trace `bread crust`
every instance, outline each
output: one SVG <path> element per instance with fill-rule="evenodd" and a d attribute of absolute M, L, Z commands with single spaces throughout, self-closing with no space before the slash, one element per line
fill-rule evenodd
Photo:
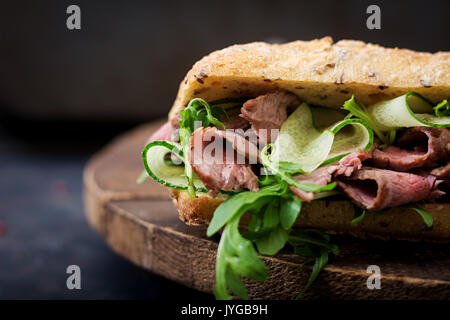
<path fill-rule="evenodd" d="M 415 241 L 450 242 L 450 203 L 428 203 L 420 206 L 432 215 L 434 220 L 432 227 L 428 228 L 421 217 L 413 210 L 399 207 L 391 209 L 379 216 L 373 217 L 369 214 L 357 225 L 351 226 L 350 222 L 355 218 L 355 210 L 350 200 L 316 200 L 303 206 L 301 213 L 295 223 L 293 228 L 316 228 L 325 230 L 329 233 L 350 235 L 362 239 L 378 239 L 387 240 L 391 239 Z M 200 194 L 194 199 L 190 199 L 186 191 L 171 189 L 171 195 L 174 205 L 178 209 L 180 219 L 191 226 L 206 228 L 213 216 L 215 209 L 228 198 L 224 196 L 213 198 L 208 195 Z M 249 223 L 249 216 L 244 216 L 240 224 L 244 226 Z"/>
<path fill-rule="evenodd" d="M 362 103 L 369 104 L 399 96 L 410 91 L 416 91 L 434 102 L 448 98 L 450 91 L 450 52 L 427 53 L 395 48 L 385 48 L 375 44 L 367 44 L 361 41 L 344 40 L 334 43 L 330 36 L 310 41 L 296 41 L 278 45 L 259 42 L 233 46 L 213 52 L 196 63 L 181 83 L 175 102 L 169 114 L 169 119 L 173 119 L 176 113 L 182 110 L 192 98 L 200 97 L 209 101 L 231 97 L 253 97 L 271 90 L 280 89 L 292 92 L 305 102 L 328 107 L 340 108 L 345 100 L 349 99 L 353 93 Z"/>
<path fill-rule="evenodd" d="M 260 42 L 232 46 L 212 53 L 198 61 L 188 73 L 180 85 L 177 96 L 169 115 L 169 120 L 173 119 L 187 104 L 191 99 L 199 97 L 209 101 L 225 98 L 240 97 L 253 97 L 278 89 L 290 91 L 307 103 L 328 107 L 338 108 L 354 94 L 360 102 L 368 104 L 396 97 L 411 91 L 417 92 L 434 102 L 450 97 L 450 52 L 427 53 L 395 48 L 385 48 L 375 44 L 367 44 L 361 41 L 344 40 L 334 43 L 330 36 L 310 41 L 298 41 L 277 45 Z M 376 218 L 368 216 L 356 226 L 352 227 L 349 222 L 354 218 L 354 207 L 349 200 L 334 201 L 318 200 L 304 206 L 301 214 L 293 227 L 308 227 L 325 229 L 328 233 L 349 234 L 359 238 L 400 239 L 418 241 L 423 240 L 445 242 L 450 242 L 450 203 L 425 204 L 424 208 L 434 216 L 434 225 L 430 228 L 426 227 L 421 217 L 411 209 L 395 208 Z M 179 212 L 180 219 L 189 225 L 206 227 L 211 219 L 216 208 L 225 200 L 226 196 L 213 198 L 208 195 L 198 195 L 196 199 L 191 199 L 185 191 L 171 190 L 173 201 Z M 248 216 L 243 216 L 242 224 L 248 223 Z"/>

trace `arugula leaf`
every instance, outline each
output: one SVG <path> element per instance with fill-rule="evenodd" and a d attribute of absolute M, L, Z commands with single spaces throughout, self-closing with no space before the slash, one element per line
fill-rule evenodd
<path fill-rule="evenodd" d="M 227 268 L 226 273 L 226 282 L 230 288 L 231 292 L 240 298 L 245 300 L 249 299 L 247 291 L 239 275 L 232 270 L 231 268 Z"/>
<path fill-rule="evenodd" d="M 275 254 L 284 247 L 287 241 L 289 236 L 289 232 L 280 226 L 270 232 L 267 236 L 255 239 L 254 241 L 260 253 L 266 255 L 273 255 Z"/>
<path fill-rule="evenodd" d="M 188 159 L 187 155 L 188 155 L 190 137 L 193 131 L 192 132 L 185 128 L 180 127 L 179 131 L 180 137 L 180 142 L 182 147 L 182 151 L 185 156 L 185 162 L 184 160 L 185 168 L 185 175 L 188 186 L 188 191 L 187 189 L 188 194 L 192 199 L 195 198 L 196 194 L 195 193 L 195 189 L 193 179 L 193 171 Z M 180 120 L 180 124 L 181 126 L 181 122 Z"/>
<path fill-rule="evenodd" d="M 349 111 L 350 114 L 347 117 L 351 118 L 351 115 L 356 117 L 367 123 L 384 144 L 382 146 L 388 146 L 390 142 L 396 136 L 392 132 L 387 136 L 378 128 L 369 113 L 366 107 L 362 103 L 358 103 L 353 94 L 351 98 L 344 102 L 342 109 Z"/>
<path fill-rule="evenodd" d="M 282 180 L 291 185 L 297 188 L 305 191 L 310 192 L 330 191 L 335 188 L 336 184 L 335 182 L 328 184 L 325 186 L 320 186 L 314 183 L 304 183 L 297 181 L 293 179 L 290 172 L 285 170 L 281 167 L 273 163 L 270 159 L 270 155 L 268 151 L 269 149 L 275 147 L 271 144 L 267 144 L 261 152 L 261 160 L 262 164 L 278 177 L 279 180 Z"/>
<path fill-rule="evenodd" d="M 307 244 L 301 245 L 303 244 L 300 244 L 294 247 L 294 253 L 299 255 L 301 256 L 314 258 L 315 257 L 318 255 L 316 248 Z"/>
<path fill-rule="evenodd" d="M 243 276 L 258 281 L 265 281 L 268 275 L 267 270 L 263 262 L 259 257 L 251 241 L 246 239 L 239 234 L 239 222 L 244 212 L 234 216 L 226 225 L 222 234 L 218 249 L 216 263 L 216 277 L 215 294 L 217 299 L 227 300 L 231 299 L 227 289 L 228 286 L 233 293 L 237 294 L 240 298 L 248 298 L 247 292 L 240 279 L 239 276 Z"/>
<path fill-rule="evenodd" d="M 322 250 L 320 256 L 315 258 L 315 260 L 313 268 L 310 276 L 307 283 L 297 296 L 296 299 L 299 299 L 313 283 L 319 274 L 320 272 L 325 266 L 328 262 L 329 256 L 329 252 L 325 250 Z"/>
<path fill-rule="evenodd" d="M 298 163 L 294 163 L 286 161 L 280 161 L 278 164 L 280 170 L 281 170 L 291 175 L 301 174 L 305 173 L 305 172 Z"/>
<path fill-rule="evenodd" d="M 366 210 L 363 210 L 361 215 L 360 215 L 352 220 L 350 224 L 352 225 L 350 226 L 355 226 L 357 224 L 362 221 L 365 216 L 366 212 Z"/>
<path fill-rule="evenodd" d="M 249 223 L 248 228 L 249 234 L 253 233 L 257 233 L 261 228 L 263 223 L 263 218 L 260 213 L 255 213 L 251 215 L 251 219 Z"/>
<path fill-rule="evenodd" d="M 229 222 L 234 217 L 240 215 L 254 207 L 256 202 L 259 201 L 259 205 L 267 204 L 276 196 L 280 194 L 280 185 L 272 185 L 261 188 L 259 192 L 245 191 L 237 194 L 227 199 L 215 210 L 213 218 L 210 223 L 207 230 L 207 236 L 209 237 L 213 235 Z"/>
<path fill-rule="evenodd" d="M 432 226 L 434 221 L 433 217 L 430 213 L 419 207 L 415 205 L 411 205 L 407 207 L 417 212 L 422 218 L 427 227 L 431 227 Z"/>
<path fill-rule="evenodd" d="M 444 100 L 434 107 L 433 106 L 433 110 L 436 116 L 439 117 L 443 117 L 450 116 L 450 103 L 446 100 Z"/>
<path fill-rule="evenodd" d="M 391 145 L 395 142 L 396 136 L 396 130 L 390 130 L 389 133 L 389 144 Z"/>
<path fill-rule="evenodd" d="M 284 247 L 288 239 L 289 231 L 283 229 L 280 225 L 279 206 L 288 189 L 285 183 L 263 187 L 257 192 L 245 191 L 231 197 L 222 203 L 216 210 L 207 232 L 208 236 L 212 235 L 224 226 L 219 245 L 216 262 L 216 286 L 215 293 L 217 299 L 230 299 L 228 288 L 234 294 L 244 299 L 249 297 L 240 277 L 263 281 L 267 278 L 267 270 L 263 262 L 259 258 L 253 243 L 255 243 L 260 254 L 273 255 Z M 252 219 L 248 227 L 250 232 L 242 236 L 239 232 L 239 221 L 246 211 L 252 213 Z"/>
<path fill-rule="evenodd" d="M 433 224 L 433 217 L 430 213 L 419 207 L 415 205 L 408 205 L 404 206 L 401 207 L 405 208 L 408 208 L 413 210 L 417 212 L 423 219 L 427 227 L 431 227 Z M 366 212 L 372 215 L 373 219 L 374 218 L 383 214 L 387 210 L 374 211 L 362 210 L 362 213 L 354 219 L 351 221 L 351 225 L 354 226 L 360 222 L 361 221 L 362 221 L 365 216 Z M 361 210 L 360 208 L 355 206 L 355 214 L 360 210 Z"/>
<path fill-rule="evenodd" d="M 446 100 L 444 100 L 434 107 L 433 108 L 434 112 L 437 117 L 441 117 L 450 116 L 450 103 Z"/>
<path fill-rule="evenodd" d="M 389 208 L 377 211 L 372 211 L 364 209 L 361 208 L 353 203 L 352 204 L 354 211 L 355 219 L 352 220 L 350 224 L 353 226 L 362 221 L 366 214 L 370 214 L 374 219 L 379 216 L 380 216 L 390 209 Z"/>
<path fill-rule="evenodd" d="M 321 230 L 309 229 L 303 229 L 291 232 L 289 236 L 288 243 L 294 248 L 294 252 L 303 256 L 314 258 L 314 265 L 307 283 L 298 295 L 297 299 L 301 297 L 316 279 L 320 272 L 328 262 L 331 256 L 332 257 L 339 255 L 339 248 L 330 242 L 330 237 Z M 308 262 L 304 263 L 308 265 Z"/>
<path fill-rule="evenodd" d="M 259 179 L 259 185 L 262 186 L 266 186 L 275 184 L 279 182 L 279 179 L 274 175 L 266 174 L 263 179 Z M 267 170 L 265 167 L 264 170 Z"/>
<path fill-rule="evenodd" d="M 300 230 L 299 232 L 289 237 L 289 242 L 294 248 L 294 252 L 301 255 L 314 258 L 315 263 L 307 283 L 297 297 L 297 299 L 301 297 L 316 279 L 320 272 L 327 263 L 329 259 L 329 255 L 337 256 L 339 254 L 339 250 L 337 246 L 330 243 L 329 237 L 318 230 Z M 308 262 L 304 263 L 308 265 Z"/>
<path fill-rule="evenodd" d="M 285 246 L 287 242 L 294 247 L 295 253 L 315 258 L 316 262 L 306 287 L 302 290 L 301 295 L 311 285 L 327 262 L 330 254 L 334 256 L 340 254 L 337 246 L 330 243 L 330 237 L 321 230 L 307 229 L 292 231 L 289 226 L 293 224 L 301 209 L 301 204 L 287 187 L 287 183 L 283 183 L 266 186 L 262 188 L 257 192 L 245 191 L 237 194 L 224 201 L 216 210 L 207 232 L 208 236 L 212 235 L 224 226 L 218 249 L 216 264 L 216 279 L 215 294 L 217 299 L 231 299 L 230 292 L 243 299 L 247 299 L 248 295 L 240 277 L 244 277 L 263 282 L 267 277 L 267 270 L 262 260 L 258 257 L 258 253 L 265 255 L 274 255 Z M 239 221 L 245 212 L 252 213 L 252 218 L 248 227 L 249 233 L 243 235 L 239 234 Z M 280 206 L 286 207 L 281 210 Z"/>
<path fill-rule="evenodd" d="M 263 215 L 261 219 L 261 223 L 259 228 L 253 229 L 250 233 L 245 235 L 246 239 L 254 240 L 262 237 L 269 234 L 271 232 L 276 229 L 279 223 L 279 197 L 274 197 L 269 203 L 266 207 L 267 208 L 263 211 Z M 259 212 L 252 215 L 256 217 L 262 215 Z"/>
<path fill-rule="evenodd" d="M 212 125 L 220 128 L 225 130 L 226 129 L 225 125 L 221 122 L 213 115 L 212 110 L 209 104 L 204 100 L 200 98 L 196 98 L 191 100 L 186 108 L 179 113 L 183 115 L 189 111 L 190 115 L 188 119 L 189 123 L 189 127 L 194 130 L 195 130 L 193 121 L 198 120 L 203 117 L 198 115 L 206 111 L 206 115 L 204 120 L 203 127 L 206 127 Z M 182 120 L 179 124 L 181 125 Z"/>
<path fill-rule="evenodd" d="M 311 229 L 300 229 L 298 230 L 293 230 L 289 237 L 289 243 L 294 247 L 300 245 L 306 245 L 304 244 L 327 248 L 331 251 L 336 252 L 334 245 L 330 243 L 330 237 L 321 230 Z"/>
<path fill-rule="evenodd" d="M 211 108 L 211 116 L 217 119 L 221 119 L 224 118 L 229 121 L 231 120 L 227 112 L 222 108 L 217 106 L 218 107 L 215 107 Z M 208 113 L 206 109 L 203 109 L 197 112 L 197 114 L 198 120 L 202 122 L 203 123 L 208 124 L 211 122 L 208 118 Z"/>
<path fill-rule="evenodd" d="M 244 235 L 245 238 L 254 241 L 260 253 L 266 255 L 274 255 L 285 246 L 292 226 L 296 219 L 301 209 L 301 201 L 292 194 L 286 199 L 280 196 L 273 199 L 267 206 L 261 218 L 261 213 L 254 213 L 249 226 L 249 233 Z"/>
<path fill-rule="evenodd" d="M 220 119 L 224 118 L 228 121 L 232 121 L 231 120 L 229 116 L 227 111 L 221 107 L 217 106 L 216 106 L 211 109 L 212 116 L 213 115 L 215 118 Z"/>
<path fill-rule="evenodd" d="M 293 197 L 290 199 L 285 199 L 285 200 L 281 202 L 280 209 L 280 223 L 283 228 L 283 229 L 288 230 L 292 227 L 296 220 L 301 210 L 302 206 L 302 201 L 300 201 L 297 197 Z"/>
<path fill-rule="evenodd" d="M 283 229 L 280 225 L 280 203 L 283 199 L 279 196 L 274 198 L 267 206 L 263 214 L 261 227 L 252 232 L 248 233 L 243 237 L 254 241 L 258 249 L 259 253 L 266 255 L 274 255 L 285 246 L 288 238 L 289 231 Z"/>
<path fill-rule="evenodd" d="M 215 107 L 214 112 L 206 101 L 200 98 L 196 98 L 191 100 L 186 108 L 180 111 L 181 119 L 179 122 L 180 126 L 179 133 L 183 154 L 187 155 L 189 150 L 190 138 L 194 131 L 201 126 L 206 127 L 213 125 L 220 128 L 225 129 L 225 125 L 216 118 L 226 111 L 222 110 L 223 111 L 218 111 L 220 107 Z M 187 157 L 185 157 L 185 175 L 188 186 L 187 192 L 191 198 L 195 198 L 195 190 L 193 180 L 193 171 L 191 166 Z"/>
<path fill-rule="evenodd" d="M 329 191 L 325 191 L 319 192 L 314 194 L 314 200 L 322 199 L 327 197 L 331 197 L 337 195 L 342 195 L 342 192 L 336 190 L 333 190 Z"/>

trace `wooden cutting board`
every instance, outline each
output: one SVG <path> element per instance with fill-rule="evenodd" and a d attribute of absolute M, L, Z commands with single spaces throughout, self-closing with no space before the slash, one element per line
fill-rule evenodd
<path fill-rule="evenodd" d="M 137 128 L 117 138 L 94 156 L 87 165 L 84 172 L 84 200 L 87 219 L 92 226 L 115 252 L 137 265 L 177 282 L 198 290 L 213 293 L 215 276 L 215 260 L 219 237 L 207 238 L 204 230 L 187 226 L 178 219 L 178 215 L 169 197 L 168 190 L 148 178 L 142 185 L 136 184 L 136 179 L 143 170 L 141 152 L 147 139 L 163 122 L 157 121 Z M 413 243 L 397 241 L 365 241 L 337 238 L 341 253 L 331 264 L 327 265 L 314 284 L 303 297 L 307 299 L 450 299 L 450 246 L 443 244 Z M 293 299 L 305 284 L 309 275 L 309 270 L 299 271 L 301 265 L 305 260 L 286 251 L 273 257 L 264 257 L 270 276 L 265 283 L 245 281 L 252 299 Z M 381 268 L 381 289 L 368 290 L 367 281 L 370 275 L 366 270 L 372 264 Z"/>

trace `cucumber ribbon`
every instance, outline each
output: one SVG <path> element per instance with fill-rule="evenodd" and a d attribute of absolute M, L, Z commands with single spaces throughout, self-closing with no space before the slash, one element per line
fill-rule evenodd
<path fill-rule="evenodd" d="M 184 165 L 168 165 L 166 159 L 168 155 L 172 153 L 182 161 L 184 161 L 183 155 L 181 151 L 181 146 L 174 143 L 170 143 L 165 141 L 155 141 L 148 144 L 143 151 L 142 154 L 144 166 L 149 176 L 161 184 L 171 188 L 182 190 L 187 190 L 188 188 L 186 181 L 184 170 Z M 200 192 L 207 192 L 207 191 L 199 177 L 194 174 L 193 180 L 195 191 Z"/>
<path fill-rule="evenodd" d="M 419 94 L 414 92 L 410 92 L 406 94 L 390 100 L 381 102 L 368 106 L 368 112 L 378 128 L 383 131 L 387 131 L 403 127 L 431 126 L 432 127 L 450 127 L 450 116 L 437 116 L 434 114 L 434 110 L 432 103 Z"/>
<path fill-rule="evenodd" d="M 304 102 L 294 111 L 282 125 L 271 156 L 271 162 L 283 161 L 301 164 L 302 171 L 311 172 L 320 166 L 337 161 L 346 155 L 359 149 L 369 150 L 373 143 L 373 133 L 371 129 L 364 121 L 355 118 L 345 119 L 345 114 L 336 110 L 317 107 L 311 107 Z"/>

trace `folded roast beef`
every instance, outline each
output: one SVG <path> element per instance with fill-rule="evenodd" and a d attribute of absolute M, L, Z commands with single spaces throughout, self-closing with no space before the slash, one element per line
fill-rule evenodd
<path fill-rule="evenodd" d="M 406 172 L 413 168 L 423 167 L 432 168 L 449 162 L 450 158 L 450 131 L 444 128 L 422 127 L 417 127 L 406 130 L 396 141 L 396 146 L 391 146 L 383 150 L 375 149 L 372 155 L 372 162 L 374 166 L 381 168 L 389 168 L 398 171 L 402 171 Z"/>
<path fill-rule="evenodd" d="M 224 131 L 214 128 L 197 129 L 191 138 L 191 150 L 189 158 L 194 171 L 200 178 L 211 194 L 216 194 L 221 190 L 235 190 L 248 189 L 254 191 L 258 190 L 258 183 L 257 176 L 253 173 L 251 164 L 256 164 L 259 159 L 259 150 L 254 143 L 264 145 L 274 140 L 277 135 L 270 135 L 270 129 L 279 129 L 287 117 L 287 108 L 299 105 L 299 99 L 293 94 L 281 91 L 276 91 L 248 100 L 241 109 L 241 114 L 232 114 L 229 121 L 222 119 L 227 129 L 243 129 L 240 133 L 229 131 Z M 227 146 L 231 146 L 235 153 L 225 151 L 226 155 L 207 152 L 204 151 L 212 147 L 211 143 Z M 246 136 L 243 131 L 251 125 L 256 137 L 250 134 Z M 261 129 L 268 129 L 268 133 L 261 131 Z M 220 146 L 215 150 L 222 150 Z"/>
<path fill-rule="evenodd" d="M 247 120 L 240 116 L 240 115 L 239 111 L 238 113 L 234 113 L 229 116 L 230 120 L 226 119 L 222 120 L 222 123 L 225 125 L 226 129 L 241 129 L 245 130 L 249 128 L 250 126 L 249 122 Z"/>
<path fill-rule="evenodd" d="M 375 211 L 419 201 L 424 200 L 432 200 L 444 194 L 444 193 L 436 188 L 440 182 L 437 178 L 431 175 L 425 176 L 420 176 L 412 173 L 400 172 L 384 169 L 368 167 L 364 167 L 356 171 L 349 177 L 345 177 L 337 176 L 336 180 L 342 191 L 358 205 L 369 210 Z"/>
<path fill-rule="evenodd" d="M 328 166 L 321 167 L 315 170 L 309 174 L 303 174 L 295 176 L 294 175 L 294 179 L 299 182 L 306 183 L 314 183 L 320 186 L 324 186 L 332 181 L 334 172 L 336 171 L 338 166 L 334 165 L 326 165 Z M 313 201 L 314 197 L 314 193 L 305 191 L 296 187 L 290 186 L 291 191 L 295 194 L 301 199 L 307 202 Z"/>
<path fill-rule="evenodd" d="M 214 127 L 200 128 L 195 131 L 191 137 L 190 144 L 190 151 L 188 157 L 193 170 L 200 178 L 212 196 L 216 194 L 221 190 L 240 190 L 245 188 L 255 192 L 259 190 L 258 178 L 253 172 L 250 164 L 246 163 L 245 159 L 254 153 L 258 154 L 256 147 L 247 141 L 242 141 L 243 137 L 231 132 L 225 132 Z M 239 156 L 243 156 L 240 160 Z"/>
<path fill-rule="evenodd" d="M 450 187 L 450 163 L 447 163 L 447 165 L 433 169 L 434 170 L 431 170 L 430 174 L 435 176 L 445 181 L 447 185 L 449 185 Z"/>
<path fill-rule="evenodd" d="M 277 131 L 271 131 L 271 129 L 280 129 L 282 124 L 287 118 L 287 108 L 299 106 L 300 102 L 295 95 L 284 91 L 278 91 L 259 96 L 257 98 L 246 101 L 241 109 L 241 116 L 250 122 L 252 128 L 258 136 L 260 145 L 264 145 L 268 143 L 272 143 L 277 137 Z"/>
<path fill-rule="evenodd" d="M 340 176 L 349 177 L 357 170 L 362 168 L 362 161 L 370 158 L 371 154 L 363 150 L 359 150 L 344 157 L 340 160 L 338 164 L 330 164 L 319 168 L 308 174 L 303 174 L 294 176 L 294 180 L 305 183 L 314 183 L 320 186 L 324 186 L 333 181 L 335 176 Z M 312 201 L 315 195 L 311 192 L 307 192 L 292 186 L 289 188 L 301 199 L 308 202 Z"/>

